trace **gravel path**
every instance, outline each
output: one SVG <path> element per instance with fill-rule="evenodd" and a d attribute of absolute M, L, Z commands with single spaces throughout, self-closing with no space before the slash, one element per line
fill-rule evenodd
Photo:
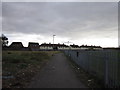
<path fill-rule="evenodd" d="M 77 78 L 75 73 L 74 72 L 72 68 L 69 64 L 66 57 L 63 53 L 57 53 L 59 54 L 54 54 L 54 55 L 51 60 L 47 63 L 47 65 L 43 67 L 40 71 L 32 80 L 28 87 L 29 88 L 87 88 L 86 86 L 82 84 L 78 78 Z"/>

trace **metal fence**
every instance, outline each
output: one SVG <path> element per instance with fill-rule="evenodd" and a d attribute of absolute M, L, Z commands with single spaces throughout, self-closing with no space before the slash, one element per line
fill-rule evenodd
<path fill-rule="evenodd" d="M 104 50 L 94 51 L 90 51 L 74 50 L 66 50 L 65 53 L 67 55 L 75 62 L 85 70 L 91 74 L 95 76 L 104 83 L 105 87 L 112 88 L 120 88 L 120 51 L 118 50 Z"/>

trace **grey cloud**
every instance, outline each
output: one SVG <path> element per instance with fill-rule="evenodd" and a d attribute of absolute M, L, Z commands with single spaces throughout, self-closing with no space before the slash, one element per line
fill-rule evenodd
<path fill-rule="evenodd" d="M 2 10 L 3 8 L 3 32 L 6 33 L 15 33 L 38 34 L 47 36 L 49 35 L 56 34 L 62 37 L 68 37 L 72 39 L 88 37 L 113 37 L 111 38 L 115 37 L 117 28 L 117 12 L 117 3 L 98 3 L 92 2 L 88 3 L 81 3 L 83 2 L 77 3 L 74 2 L 70 3 L 54 3 L 56 2 L 52 3 L 47 2 L 47 3 L 40 2 L 40 3 L 33 2 L 29 3 L 31 2 L 24 3 L 26 2 L 20 3 L 5 3 L 4 1 L 3 5 Z M 115 32 L 115 36 L 114 34 Z"/>
<path fill-rule="evenodd" d="M 0 35 L 2 32 L 2 3 L 0 1 Z"/>
<path fill-rule="evenodd" d="M 120 0 L 1 0 L 4 2 L 118 2 Z"/>

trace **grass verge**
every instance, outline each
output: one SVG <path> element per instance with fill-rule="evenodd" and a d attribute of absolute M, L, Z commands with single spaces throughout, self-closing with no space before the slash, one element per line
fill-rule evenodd
<path fill-rule="evenodd" d="M 26 86 L 31 80 L 33 76 L 39 72 L 42 67 L 49 61 L 53 54 L 58 53 L 60 52 L 57 51 L 3 51 L 2 54 L 2 88 L 22 88 L 26 87 Z"/>

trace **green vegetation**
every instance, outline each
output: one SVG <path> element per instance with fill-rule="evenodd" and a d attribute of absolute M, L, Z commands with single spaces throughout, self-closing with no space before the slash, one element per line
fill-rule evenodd
<path fill-rule="evenodd" d="M 3 74 L 2 72 L 3 78 L 3 88 L 11 88 L 12 86 L 12 88 L 16 87 L 14 88 L 24 87 L 27 82 L 29 82 L 32 76 L 33 77 L 42 67 L 43 66 L 49 61 L 53 54 L 58 53 L 60 52 L 56 51 L 3 51 L 2 54 L 2 70 Z"/>

